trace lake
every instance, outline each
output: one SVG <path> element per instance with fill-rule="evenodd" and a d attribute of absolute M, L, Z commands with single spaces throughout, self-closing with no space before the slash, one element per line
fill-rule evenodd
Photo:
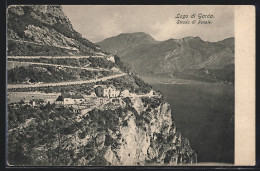
<path fill-rule="evenodd" d="M 234 86 L 225 84 L 215 83 L 187 84 L 162 84 L 150 83 L 154 89 L 159 90 L 171 106 L 174 120 L 178 130 L 182 133 L 182 135 L 190 140 L 191 147 L 194 149 L 198 156 L 198 162 L 211 162 L 230 163 L 234 163 Z"/>

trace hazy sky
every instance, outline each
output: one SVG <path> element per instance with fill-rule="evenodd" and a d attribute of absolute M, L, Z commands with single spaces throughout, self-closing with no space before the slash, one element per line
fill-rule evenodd
<path fill-rule="evenodd" d="M 234 36 L 234 13 L 233 6 L 184 6 L 162 5 L 157 6 L 153 5 L 140 6 L 140 5 L 85 5 L 71 5 L 69 6 L 62 6 L 63 10 L 70 20 L 75 30 L 81 33 L 86 38 L 93 42 L 97 42 L 109 37 L 115 36 L 122 33 L 133 32 L 144 32 L 149 34 L 157 40 L 166 40 L 172 38 L 177 39 L 189 36 L 198 36 L 207 41 L 215 41 L 222 40 L 226 38 Z M 177 24 L 177 18 L 175 18 L 177 14 L 188 15 L 196 14 L 196 18 L 200 12 L 201 13 L 206 15 L 211 14 L 215 16 L 211 20 L 212 24 Z M 193 21 L 193 19 L 189 18 L 189 22 Z M 195 19 L 198 23 L 198 18 Z M 187 19 L 182 20 L 186 21 Z"/>

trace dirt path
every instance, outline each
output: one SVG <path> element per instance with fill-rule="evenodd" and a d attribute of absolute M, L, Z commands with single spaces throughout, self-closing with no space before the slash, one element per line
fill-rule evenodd
<path fill-rule="evenodd" d="M 100 55 L 97 55 L 93 56 L 9 56 L 6 58 L 11 59 L 37 59 L 41 58 L 50 59 L 77 59 L 86 58 L 93 57 L 100 58 L 104 58 L 104 56 Z"/>
<path fill-rule="evenodd" d="M 63 67 L 67 68 L 80 69 L 94 71 L 110 71 L 109 69 L 99 68 L 100 69 L 91 68 L 81 67 L 77 67 L 65 65 L 51 64 L 45 63 L 29 62 L 12 61 L 7 61 L 10 62 L 23 64 L 36 65 L 41 65 L 48 66 Z"/>
<path fill-rule="evenodd" d="M 80 81 L 66 82 L 52 83 L 36 84 L 31 85 L 23 84 L 8 84 L 7 87 L 8 89 L 17 88 L 21 88 L 38 87 L 49 87 L 56 86 L 73 85 L 82 84 L 98 82 L 99 81 L 104 81 L 106 80 L 115 78 L 120 77 L 127 75 L 126 73 L 121 73 L 123 74 L 118 74 L 114 75 L 101 78 L 88 80 L 84 81 Z"/>
<path fill-rule="evenodd" d="M 21 40 L 9 39 L 9 40 L 23 43 L 27 43 L 43 46 L 50 46 L 64 49 L 76 51 L 80 51 L 76 48 L 74 47 L 65 46 L 61 46 L 57 45 L 56 46 L 54 45 L 50 45 L 38 43 L 29 41 Z"/>

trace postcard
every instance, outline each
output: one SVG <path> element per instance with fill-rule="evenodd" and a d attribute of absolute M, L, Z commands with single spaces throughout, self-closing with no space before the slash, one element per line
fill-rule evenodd
<path fill-rule="evenodd" d="M 255 160 L 255 7 L 243 5 L 12 5 L 7 8 L 7 114 L 7 127 L 6 162 L 8 167 L 33 166 L 51 167 L 56 166 L 195 166 L 255 166 Z"/>

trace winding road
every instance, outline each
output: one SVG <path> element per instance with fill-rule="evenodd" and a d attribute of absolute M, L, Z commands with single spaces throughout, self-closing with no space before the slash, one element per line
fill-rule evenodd
<path fill-rule="evenodd" d="M 104 58 L 104 56 L 100 55 L 96 55 L 92 56 L 9 56 L 6 58 L 11 59 L 37 59 L 41 58 L 50 59 L 76 59 L 87 58 L 91 57 L 100 58 Z"/>
<path fill-rule="evenodd" d="M 85 70 L 96 71 L 110 71 L 109 69 L 99 68 L 100 69 L 90 68 L 84 67 L 80 67 L 65 65 L 51 64 L 45 63 L 29 62 L 12 61 L 11 61 L 9 61 L 7 62 L 16 63 L 22 64 L 37 65 L 49 66 L 60 67 L 68 68 L 79 69 Z"/>
<path fill-rule="evenodd" d="M 43 46 L 50 46 L 64 49 L 76 51 L 78 51 L 80 50 L 74 47 L 66 46 L 52 45 L 38 43 L 29 41 L 21 40 L 9 39 L 9 40 L 18 42 L 25 43 L 33 44 Z"/>
<path fill-rule="evenodd" d="M 82 84 L 98 82 L 99 81 L 103 81 L 119 77 L 122 77 L 128 74 L 126 73 L 121 73 L 123 74 L 118 74 L 114 75 L 101 78 L 88 80 L 82 81 L 65 82 L 53 83 L 34 84 L 33 85 L 23 84 L 7 84 L 7 88 L 9 89 L 18 88 L 22 88 L 39 87 L 46 87 L 61 86 Z"/>

